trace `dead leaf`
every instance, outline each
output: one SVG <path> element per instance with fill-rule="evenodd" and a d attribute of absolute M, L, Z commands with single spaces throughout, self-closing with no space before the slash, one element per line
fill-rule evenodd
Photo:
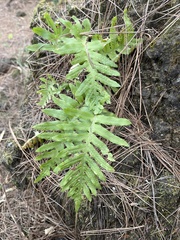
<path fill-rule="evenodd" d="M 45 235 L 49 235 L 54 232 L 54 227 L 52 226 L 46 229 L 45 230 Z"/>

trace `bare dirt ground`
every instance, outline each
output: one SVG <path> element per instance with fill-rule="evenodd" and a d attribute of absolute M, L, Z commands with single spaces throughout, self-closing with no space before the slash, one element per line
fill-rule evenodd
<path fill-rule="evenodd" d="M 4 161 L 3 156 L 5 147 L 9 143 L 10 146 L 12 141 L 12 136 L 10 132 L 9 125 L 13 128 L 21 129 L 21 124 L 23 116 L 21 108 L 22 105 L 25 100 L 28 93 L 27 88 L 25 84 L 29 76 L 29 72 L 25 62 L 26 56 L 25 47 L 30 43 L 32 36 L 32 30 L 29 28 L 34 8 L 38 1 L 36 0 L 14 0 L 8 1 L 0 0 L 0 150 L 0 163 Z M 14 185 L 10 174 L 3 165 L 0 165 L 0 197 L 1 217 L 5 220 L 7 216 L 14 216 L 7 209 L 8 202 L 16 201 L 18 191 Z M 6 224 L 1 221 L 0 232 L 0 239 L 2 240 L 8 239 L 14 239 L 13 235 L 9 238 L 8 231 L 12 231 L 13 225 L 9 224 L 10 228 L 11 229 L 7 230 L 8 223 Z"/>
<path fill-rule="evenodd" d="M 33 14 L 33 10 L 36 5 L 38 1 L 12 0 L 8 1 L 0 0 L 0 134 L 3 133 L 1 136 L 3 142 L 3 137 L 8 137 L 9 127 L 9 120 L 13 126 L 20 125 L 20 108 L 27 94 L 27 90 L 25 86 L 28 76 L 28 69 L 25 62 L 26 56 L 25 48 L 30 42 L 33 34 L 31 29 L 29 28 L 31 20 Z"/>
<path fill-rule="evenodd" d="M 7 131 L 7 123 L 10 119 L 13 123 L 17 120 L 19 108 L 23 99 L 23 98 L 26 93 L 26 89 L 24 88 L 24 84 L 27 78 L 27 69 L 25 65 L 25 61 L 26 57 L 25 48 L 30 42 L 32 36 L 32 32 L 30 28 L 29 29 L 31 19 L 33 14 L 33 10 L 38 1 L 31 1 L 17 0 L 9 1 L 0 0 L 0 69 L 0 109 L 1 113 L 0 118 L 0 131 Z M 19 76 L 17 79 L 17 75 Z"/>
<path fill-rule="evenodd" d="M 32 35 L 32 31 L 29 28 L 30 22 L 33 14 L 33 10 L 36 5 L 38 1 L 36 0 L 18 0 L 8 1 L 0 0 L 0 48 L 1 58 L 4 57 L 9 57 L 7 58 L 14 57 L 21 57 L 23 54 L 25 46 L 29 44 Z"/>

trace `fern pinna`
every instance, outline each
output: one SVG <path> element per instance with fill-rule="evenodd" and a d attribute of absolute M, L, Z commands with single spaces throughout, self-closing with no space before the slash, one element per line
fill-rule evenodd
<path fill-rule="evenodd" d="M 72 55 L 71 66 L 66 76 L 66 81 L 60 86 L 52 77 L 42 78 L 43 83 L 40 87 L 39 92 L 41 96 L 40 105 L 44 108 L 50 99 L 57 107 L 44 109 L 43 112 L 54 120 L 37 124 L 34 128 L 40 131 L 39 138 L 47 140 L 42 146 L 37 149 L 38 155 L 35 160 L 47 160 L 40 165 L 41 170 L 40 175 L 37 177 L 36 182 L 51 174 L 51 170 L 57 174 L 66 169 L 66 173 L 60 183 L 62 191 L 68 191 L 68 196 L 74 200 L 76 213 L 78 211 L 84 196 L 91 202 L 92 195 L 97 196 L 97 190 L 101 188 L 100 181 L 105 181 L 106 178 L 102 170 L 110 171 L 114 171 L 113 167 L 108 163 L 115 160 L 104 140 L 107 140 L 115 144 L 128 147 L 128 143 L 123 139 L 115 135 L 104 126 L 126 126 L 130 124 L 129 120 L 117 117 L 112 113 L 105 109 L 105 104 L 110 103 L 111 97 L 111 91 L 120 87 L 119 83 L 111 79 L 111 76 L 120 77 L 116 62 L 121 54 L 129 54 L 142 40 L 136 39 L 133 27 L 131 22 L 127 15 L 127 10 L 124 10 L 124 16 L 125 28 L 119 33 L 116 28 L 117 17 L 113 18 L 111 25 L 109 36 L 105 40 L 101 34 L 93 34 L 89 19 L 84 19 L 81 23 L 76 17 L 72 17 L 72 22 L 64 19 L 60 18 L 57 23 L 52 20 L 47 12 L 44 17 L 50 30 L 39 27 L 33 28 L 33 32 L 45 39 L 47 43 L 41 43 L 29 46 L 29 51 L 51 51 L 57 54 L 64 55 Z M 83 81 L 81 81 L 81 75 L 85 76 Z"/>

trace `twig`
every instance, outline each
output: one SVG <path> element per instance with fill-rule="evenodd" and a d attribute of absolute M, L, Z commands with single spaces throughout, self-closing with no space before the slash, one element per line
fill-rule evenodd
<path fill-rule="evenodd" d="M 143 225 L 136 227 L 122 228 L 118 228 L 102 229 L 95 230 L 83 231 L 81 232 L 81 236 L 92 235 L 96 235 L 107 234 L 111 233 L 109 234 L 116 233 L 125 231 L 129 231 L 137 229 L 142 228 L 145 226 Z"/>
<path fill-rule="evenodd" d="M 6 191 L 4 187 L 3 183 L 1 183 L 2 190 L 5 197 L 5 201 L 7 205 L 8 210 L 12 219 L 16 226 L 19 232 L 21 237 L 22 237 L 23 240 L 28 240 L 28 238 L 26 238 L 26 237 L 22 230 L 20 225 L 18 224 L 14 215 L 9 204 L 8 199 L 6 193 Z"/>

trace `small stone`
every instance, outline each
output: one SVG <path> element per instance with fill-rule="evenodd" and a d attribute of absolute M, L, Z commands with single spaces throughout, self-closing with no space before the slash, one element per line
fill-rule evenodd
<path fill-rule="evenodd" d="M 0 75 L 2 75 L 8 72 L 12 64 L 13 66 L 15 62 L 15 59 L 13 58 L 6 58 L 2 57 L 4 58 L 0 58 Z"/>
<path fill-rule="evenodd" d="M 16 17 L 25 17 L 26 15 L 26 13 L 22 11 L 18 11 L 16 14 Z"/>

